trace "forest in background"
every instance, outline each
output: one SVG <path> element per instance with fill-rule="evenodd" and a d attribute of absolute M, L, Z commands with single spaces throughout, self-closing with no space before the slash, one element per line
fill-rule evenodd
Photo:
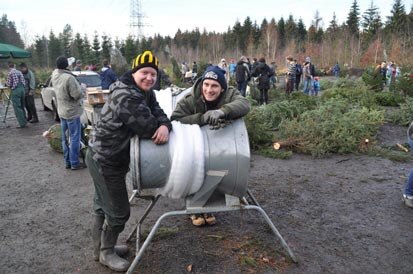
<path fill-rule="evenodd" d="M 55 60 L 60 55 L 72 56 L 83 61 L 83 64 L 101 64 L 103 59 L 110 59 L 112 50 L 117 48 L 125 58 L 127 63 L 142 50 L 152 50 L 160 59 L 162 64 L 171 64 L 172 57 L 179 62 L 193 62 L 218 63 L 221 58 L 238 60 L 241 55 L 252 57 L 265 57 L 268 62 L 274 61 L 283 68 L 286 55 L 292 55 L 300 62 L 307 56 L 311 56 L 313 62 L 320 68 L 329 68 L 337 62 L 341 65 L 346 65 L 351 68 L 362 68 L 374 65 L 382 61 L 393 61 L 400 65 L 408 65 L 413 63 L 413 5 L 408 13 L 400 0 L 395 0 L 387 7 L 377 7 L 372 0 L 368 9 L 361 13 L 357 0 L 350 6 L 346 22 L 338 23 L 334 12 L 326 28 L 322 27 L 328 22 L 316 12 L 311 24 L 307 29 L 301 18 L 297 20 L 292 13 L 288 18 L 263 20 L 260 24 L 248 17 L 242 22 L 238 21 L 224 33 L 197 29 L 182 31 L 178 29 L 174 37 L 157 35 L 139 40 L 131 36 L 121 41 L 106 34 L 100 35 L 96 32 L 92 38 L 74 31 L 68 23 L 61 33 L 56 33 L 51 30 L 48 36 L 36 36 L 33 43 L 25 46 L 22 35 L 17 31 L 15 23 L 3 14 L 0 21 L 0 42 L 24 47 L 31 52 L 33 57 L 26 62 L 37 68 L 53 68 Z M 379 10 L 391 8 L 391 14 L 386 18 L 381 18 Z"/>

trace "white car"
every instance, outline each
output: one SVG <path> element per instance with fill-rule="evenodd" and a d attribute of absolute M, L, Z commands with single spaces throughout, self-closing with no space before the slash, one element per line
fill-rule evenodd
<path fill-rule="evenodd" d="M 40 85 L 42 88 L 41 92 L 41 96 L 44 108 L 44 110 L 49 110 L 53 112 L 54 117 L 56 121 L 60 121 L 60 119 L 57 111 L 58 107 L 55 92 L 51 80 L 50 76 L 45 85 Z M 93 71 L 71 71 L 76 77 L 79 81 L 82 84 L 88 88 L 92 88 L 101 87 L 101 82 L 100 75 Z"/>

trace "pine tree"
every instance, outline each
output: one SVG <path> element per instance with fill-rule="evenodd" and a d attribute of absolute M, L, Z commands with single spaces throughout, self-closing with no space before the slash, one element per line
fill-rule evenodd
<path fill-rule="evenodd" d="M 102 59 L 105 59 L 110 60 L 110 52 L 112 48 L 112 45 L 111 38 L 104 34 L 104 35 L 101 36 L 102 40 L 101 47 L 102 48 L 101 55 Z"/>
<path fill-rule="evenodd" d="M 354 0 L 354 1 L 351 7 L 350 11 L 348 15 L 347 22 L 346 22 L 348 27 L 351 34 L 358 36 L 359 30 L 359 26 L 360 20 L 359 15 L 360 15 L 359 11 L 359 7 L 357 3 L 357 0 Z"/>
<path fill-rule="evenodd" d="M 84 53 L 82 57 L 81 55 L 80 57 L 84 64 L 89 64 L 93 62 L 93 56 L 91 48 L 91 44 L 90 44 L 88 36 L 85 34 L 83 38 L 84 49 Z"/>
<path fill-rule="evenodd" d="M 63 30 L 63 33 L 59 35 L 60 38 L 62 42 L 62 46 L 64 51 L 65 56 L 70 57 L 71 55 L 71 45 L 73 37 L 73 31 L 70 25 L 68 24 L 66 24 Z"/>
<path fill-rule="evenodd" d="M 98 64 L 100 59 L 100 45 L 97 32 L 95 32 L 92 46 L 93 54 L 92 64 Z"/>
<path fill-rule="evenodd" d="M 3 14 L 0 21 L 0 39 L 1 43 L 6 43 L 10 44 L 23 48 L 24 44 L 19 33 L 17 32 L 15 24 L 13 21 L 9 21 L 6 14 Z"/>
<path fill-rule="evenodd" d="M 328 28 L 327 27 L 327 31 L 332 32 L 333 32 L 337 31 L 338 27 L 337 21 L 336 19 L 336 15 L 334 11 L 333 16 L 333 18 L 331 22 L 330 20 L 330 24 Z"/>
<path fill-rule="evenodd" d="M 302 18 L 300 18 L 297 24 L 297 29 L 296 42 L 297 48 L 300 52 L 304 52 L 305 50 L 305 44 L 307 35 L 307 31 L 303 22 Z"/>
<path fill-rule="evenodd" d="M 59 56 L 64 55 L 67 57 L 71 57 L 65 54 L 63 46 L 63 40 L 62 40 L 55 36 L 55 35 L 52 30 L 51 32 L 50 30 L 49 37 L 48 46 L 47 50 L 48 54 L 48 66 L 50 67 L 54 67 L 55 65 L 55 61 Z"/>
<path fill-rule="evenodd" d="M 365 40 L 369 43 L 373 37 L 377 34 L 382 25 L 381 20 L 379 13 L 378 7 L 375 6 L 372 0 L 370 6 L 365 12 L 362 17 L 363 19 L 361 24 L 363 28 L 363 32 Z"/>
<path fill-rule="evenodd" d="M 74 58 L 75 57 L 76 59 L 80 59 L 84 61 L 86 61 L 83 59 L 85 50 L 84 47 L 84 42 L 80 34 L 81 33 L 76 33 L 73 42 L 72 53 Z"/>
<path fill-rule="evenodd" d="M 47 43 L 48 43 L 47 39 L 43 36 L 41 37 L 37 36 L 35 37 L 34 46 L 34 52 L 33 56 L 34 62 L 37 65 L 41 67 L 47 66 L 48 61 L 47 58 L 48 58 L 47 53 L 47 47 L 48 47 Z"/>
<path fill-rule="evenodd" d="M 282 16 L 278 22 L 277 26 L 278 30 L 278 34 L 279 48 L 283 50 L 286 44 L 286 37 L 285 22 L 283 18 Z"/>
<path fill-rule="evenodd" d="M 134 40 L 132 36 L 128 36 L 126 40 L 125 41 L 125 50 L 124 55 L 126 60 L 128 64 L 131 64 L 133 58 L 136 56 L 137 52 L 137 48 Z"/>
<path fill-rule="evenodd" d="M 404 5 L 401 2 L 401 0 L 395 0 L 391 11 L 391 15 L 387 17 L 388 21 L 387 20 L 386 26 L 391 33 L 399 33 L 404 31 L 406 26 L 407 20 L 407 18 Z"/>
<path fill-rule="evenodd" d="M 286 43 L 288 43 L 294 39 L 297 35 L 297 26 L 292 14 L 290 14 L 285 24 L 285 37 Z"/>

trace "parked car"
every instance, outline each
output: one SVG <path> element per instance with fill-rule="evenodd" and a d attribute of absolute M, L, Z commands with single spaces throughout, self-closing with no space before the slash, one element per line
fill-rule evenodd
<path fill-rule="evenodd" d="M 40 87 L 42 87 L 41 94 L 42 102 L 45 110 L 49 110 L 53 112 L 54 117 L 56 121 L 60 120 L 58 113 L 58 108 L 57 101 L 54 88 L 51 81 L 51 77 L 49 77 L 45 84 L 41 84 Z M 72 71 L 72 72 L 83 86 L 86 86 L 86 88 L 92 88 L 101 87 L 101 80 L 99 74 L 93 71 Z"/>

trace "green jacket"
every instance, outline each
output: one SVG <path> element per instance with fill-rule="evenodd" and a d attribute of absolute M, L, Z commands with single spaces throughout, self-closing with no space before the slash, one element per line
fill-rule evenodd
<path fill-rule="evenodd" d="M 221 95 L 218 100 L 216 107 L 208 109 L 208 107 L 201 93 L 202 83 L 202 77 L 195 82 L 191 92 L 178 102 L 176 107 L 171 116 L 171 120 L 177 120 L 184 124 L 197 124 L 201 126 L 205 125 L 205 123 L 201 118 L 204 113 L 210 110 L 221 109 L 225 114 L 225 120 L 231 120 L 245 116 L 249 112 L 250 108 L 249 101 L 240 94 L 238 90 L 230 86 Z"/>
<path fill-rule="evenodd" d="M 55 69 L 52 74 L 51 80 L 54 88 L 57 101 L 58 109 L 58 113 L 60 117 L 68 120 L 73 119 L 80 117 L 83 112 L 81 102 L 83 95 L 80 84 L 74 75 L 70 71 L 61 69 Z"/>
<path fill-rule="evenodd" d="M 24 75 L 26 85 L 25 86 L 26 95 L 34 95 L 35 85 L 35 78 L 33 73 L 31 70 L 27 70 L 27 72 L 22 74 Z"/>

